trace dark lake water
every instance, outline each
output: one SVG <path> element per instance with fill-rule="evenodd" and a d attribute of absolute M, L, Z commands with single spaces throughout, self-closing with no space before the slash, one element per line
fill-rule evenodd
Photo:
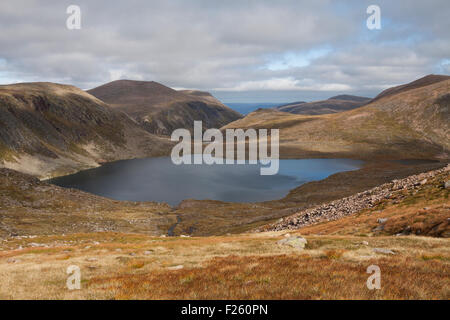
<path fill-rule="evenodd" d="M 260 165 L 174 165 L 169 157 L 159 158 L 137 159 L 120 161 L 106 164 L 101 167 L 80 172 L 73 175 L 52 179 L 51 183 L 64 187 L 75 188 L 98 195 L 118 200 L 166 202 L 175 206 L 185 199 L 208 199 L 235 202 L 254 202 L 278 199 L 282 198 L 292 189 L 306 182 L 323 179 L 334 173 L 358 169 L 363 163 L 362 161 L 346 159 L 306 159 L 280 160 L 278 175 L 266 176 L 260 176 Z"/>

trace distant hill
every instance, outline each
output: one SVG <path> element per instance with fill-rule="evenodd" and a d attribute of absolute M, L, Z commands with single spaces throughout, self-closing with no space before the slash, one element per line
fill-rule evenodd
<path fill-rule="evenodd" d="M 362 102 L 366 102 L 371 99 L 370 98 L 357 96 L 351 95 L 338 95 L 332 97 L 328 99 L 331 100 L 338 100 L 351 101 Z"/>
<path fill-rule="evenodd" d="M 93 96 L 73 86 L 50 83 L 23 83 L 19 84 L 0 86 L 0 167 L 5 167 L 42 177 L 49 177 L 71 173 L 79 170 L 97 166 L 102 162 L 138 157 L 164 155 L 169 152 L 171 143 L 167 139 L 163 139 L 148 133 L 126 114 L 109 108 L 106 104 Z"/>
<path fill-rule="evenodd" d="M 280 103 L 269 102 L 261 103 L 254 103 L 245 102 L 241 103 L 226 103 L 227 106 L 238 112 L 243 115 L 246 115 L 260 108 L 272 108 L 276 107 L 280 105 Z"/>
<path fill-rule="evenodd" d="M 90 90 L 88 92 L 118 110 L 125 112 L 142 125 L 148 132 L 163 135 L 170 135 L 172 131 L 178 128 L 184 128 L 192 130 L 194 120 L 202 120 L 204 128 L 218 128 L 242 117 L 239 113 L 227 107 L 210 94 L 206 92 L 191 90 L 183 90 L 179 91 L 175 90 L 153 81 L 143 81 L 120 80 L 111 82 Z"/>
<path fill-rule="evenodd" d="M 443 81 L 450 80 L 450 76 L 442 75 L 435 75 L 431 74 L 426 76 L 412 82 L 387 89 L 382 92 L 373 99 L 372 102 L 376 101 L 384 97 L 396 94 L 410 90 L 415 89 L 433 84 L 439 82 Z"/>
<path fill-rule="evenodd" d="M 332 97 L 327 100 L 318 101 L 312 102 L 305 102 L 301 101 L 288 104 L 277 107 L 276 109 L 280 111 L 287 112 L 295 114 L 312 115 L 329 114 L 336 113 L 357 108 L 363 105 L 368 103 L 371 99 L 370 98 L 348 95 L 340 95 Z"/>
<path fill-rule="evenodd" d="M 418 159 L 429 158 L 450 159 L 450 80 L 443 80 L 427 85 L 418 86 L 407 90 L 392 90 L 390 94 L 379 98 L 365 106 L 339 113 L 319 115 L 299 115 L 273 110 L 260 110 L 228 125 L 223 128 L 280 128 L 280 152 L 283 157 L 345 157 L 365 159 Z"/>

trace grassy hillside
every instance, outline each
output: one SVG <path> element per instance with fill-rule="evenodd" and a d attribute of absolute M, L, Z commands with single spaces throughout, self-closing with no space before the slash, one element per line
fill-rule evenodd
<path fill-rule="evenodd" d="M 409 83 L 402 85 L 396 86 L 385 90 L 375 97 L 372 101 L 375 101 L 387 96 L 393 95 L 410 90 L 426 86 L 443 81 L 450 80 L 450 76 L 442 75 L 435 75 L 431 74 L 426 76 Z"/>
<path fill-rule="evenodd" d="M 152 135 L 143 130 L 131 119 L 123 113 L 111 109 L 103 102 L 76 87 L 50 83 L 25 83 L 0 86 L 0 166 L 11 168 L 36 175 L 40 177 L 48 177 L 73 172 L 85 168 L 98 166 L 101 162 L 144 156 L 160 155 L 169 152 L 170 142 Z"/>
<path fill-rule="evenodd" d="M 113 107 L 126 113 L 142 125 L 148 132 L 164 135 L 170 135 L 172 131 L 178 128 L 185 128 L 193 131 L 193 124 L 194 120 L 202 120 L 204 128 L 219 128 L 230 122 L 240 118 L 240 114 L 224 105 L 207 92 L 188 90 L 177 91 L 155 82 L 123 80 L 117 80 L 87 91 Z"/>
<path fill-rule="evenodd" d="M 379 99 L 365 106 L 356 109 L 334 114 L 314 116 L 294 115 L 273 110 L 260 110 L 250 114 L 244 118 L 229 124 L 223 128 L 280 128 L 280 152 L 283 157 L 346 157 L 366 159 L 449 158 L 450 140 L 450 80 L 446 80 L 394 94 Z"/>

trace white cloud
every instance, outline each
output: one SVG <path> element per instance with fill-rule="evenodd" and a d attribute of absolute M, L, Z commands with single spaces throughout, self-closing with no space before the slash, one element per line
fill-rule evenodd
<path fill-rule="evenodd" d="M 310 85 L 302 85 L 300 80 L 297 80 L 292 77 L 286 78 L 275 78 L 266 80 L 252 81 L 243 82 L 234 87 L 222 88 L 216 88 L 212 90 L 219 91 L 236 91 L 240 92 L 247 91 L 262 91 L 266 90 L 273 91 L 351 91 L 352 87 L 348 85 L 344 84 L 336 83 L 318 83 Z"/>
<path fill-rule="evenodd" d="M 378 0 L 384 22 L 381 32 L 371 33 L 365 28 L 366 10 L 371 1 L 343 2 L 328 0 L 306 1 L 299 0 L 265 1 L 160 0 L 146 1 L 131 0 L 122 2 L 76 0 L 82 11 L 82 30 L 70 31 L 65 28 L 66 10 L 71 1 L 14 0 L 0 5 L 0 59 L 5 61 L 0 70 L 0 81 L 43 81 L 68 82 L 83 88 L 89 88 L 115 79 L 126 78 L 158 81 L 170 86 L 210 90 L 214 88 L 223 95 L 228 90 L 243 97 L 249 91 L 271 91 L 265 98 L 276 92 L 298 92 L 299 99 L 319 92 L 324 98 L 336 91 L 350 91 L 361 94 L 375 95 L 380 88 L 413 80 L 428 73 L 449 72 L 449 65 L 441 62 L 450 56 L 450 20 L 446 16 L 450 8 L 449 0 L 409 0 L 407 6 L 396 1 Z"/>
<path fill-rule="evenodd" d="M 265 80 L 249 81 L 243 82 L 234 87 L 224 88 L 215 88 L 214 91 L 242 91 L 265 90 L 298 90 L 298 80 L 291 78 L 276 78 Z"/>

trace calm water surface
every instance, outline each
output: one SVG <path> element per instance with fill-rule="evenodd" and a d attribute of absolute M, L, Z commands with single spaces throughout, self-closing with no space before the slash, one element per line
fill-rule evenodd
<path fill-rule="evenodd" d="M 282 198 L 292 189 L 306 182 L 323 179 L 334 173 L 358 169 L 363 165 L 362 161 L 346 159 L 306 159 L 280 160 L 279 174 L 271 176 L 260 176 L 260 165 L 183 165 L 177 166 L 172 163 L 170 157 L 159 158 L 137 159 L 120 161 L 106 164 L 98 168 L 83 171 L 73 175 L 52 179 L 50 182 L 63 187 L 75 188 L 102 196 L 118 200 L 166 202 L 175 206 L 185 199 L 208 199 L 235 202 L 254 202 L 278 199 Z"/>

